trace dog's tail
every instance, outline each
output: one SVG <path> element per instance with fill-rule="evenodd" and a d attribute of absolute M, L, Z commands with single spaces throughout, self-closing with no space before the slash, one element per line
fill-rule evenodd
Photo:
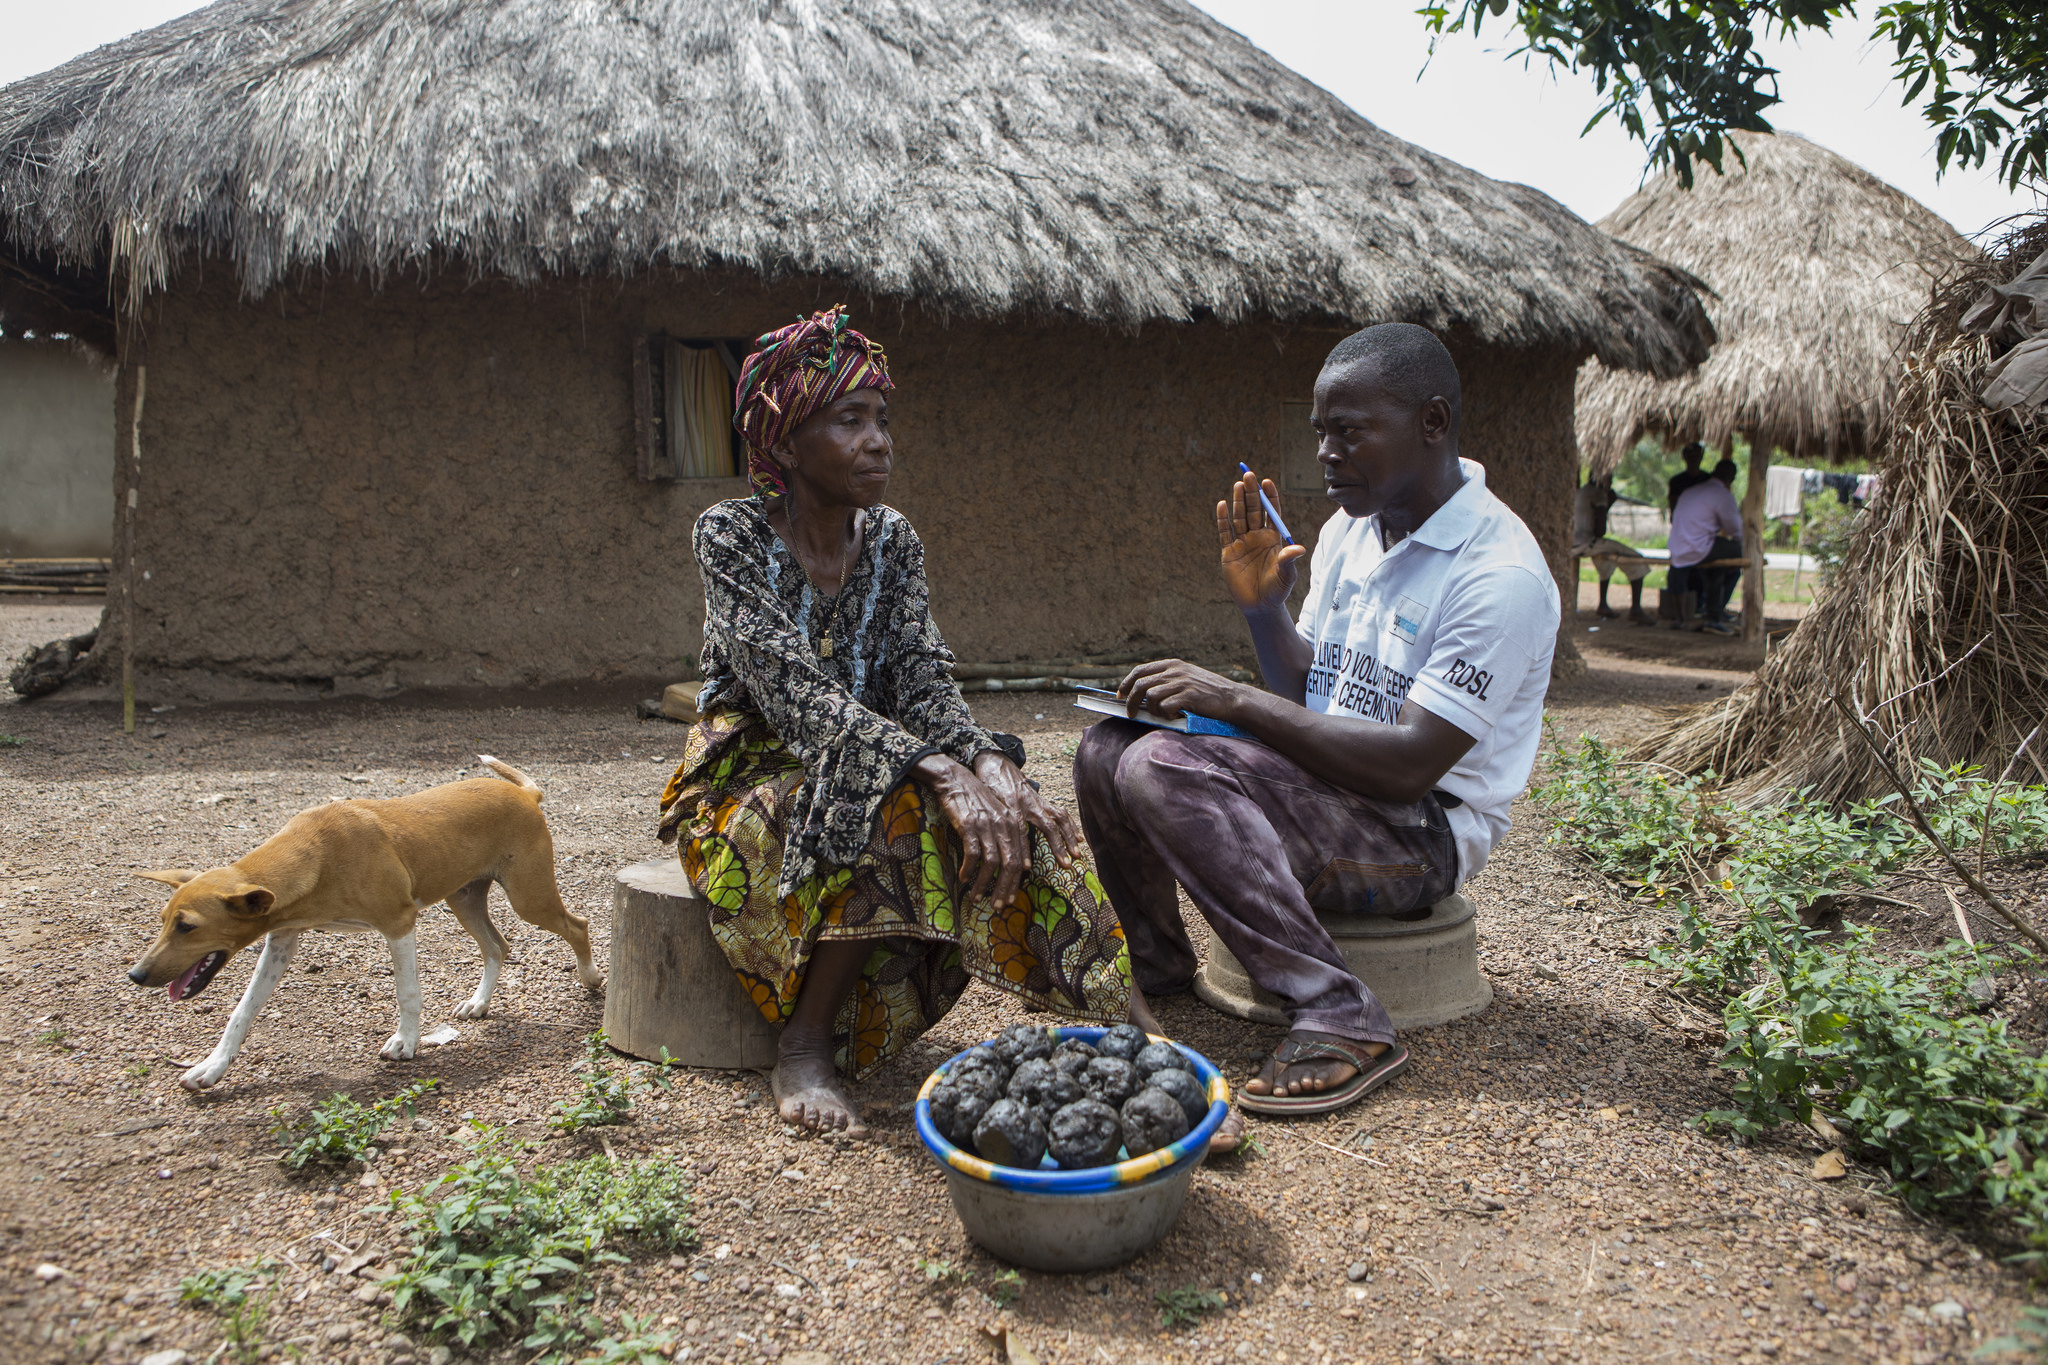
<path fill-rule="evenodd" d="M 516 768 L 490 755 L 480 754 L 478 758 L 482 764 L 498 776 L 532 794 L 534 800 L 538 802 L 544 799 L 542 789 L 528 775 Z"/>

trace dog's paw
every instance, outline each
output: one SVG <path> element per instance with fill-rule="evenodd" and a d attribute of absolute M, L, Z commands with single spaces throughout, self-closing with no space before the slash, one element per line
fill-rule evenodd
<path fill-rule="evenodd" d="M 489 1002 L 470 999 L 457 1006 L 453 1013 L 454 1017 L 460 1019 L 478 1019 L 488 1017 Z"/>
<path fill-rule="evenodd" d="M 380 1055 L 384 1060 L 405 1061 L 412 1060 L 416 1053 L 416 1044 L 406 1040 L 402 1034 L 394 1034 L 380 1050 Z"/>
<path fill-rule="evenodd" d="M 181 1086 L 189 1091 L 198 1092 L 208 1089 L 215 1085 L 226 1070 L 226 1065 L 216 1065 L 209 1061 L 194 1066 L 181 1075 L 180 1080 Z"/>
<path fill-rule="evenodd" d="M 580 982 L 586 990 L 594 994 L 603 992 L 606 984 L 606 979 L 603 974 L 593 967 L 586 968 L 579 966 L 577 973 Z"/>

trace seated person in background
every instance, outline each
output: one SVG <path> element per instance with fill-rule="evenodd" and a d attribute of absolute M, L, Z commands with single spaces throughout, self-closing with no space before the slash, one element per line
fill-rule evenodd
<path fill-rule="evenodd" d="M 1684 446 L 1681 453 L 1685 468 L 1668 481 L 1668 505 L 1670 510 L 1675 511 L 1679 500 L 1687 490 L 1707 481 L 1712 476 L 1702 469 L 1704 447 L 1702 443 L 1695 441 Z"/>
<path fill-rule="evenodd" d="M 1684 491 L 1673 513 L 1669 545 L 1671 567 L 1667 583 L 1679 600 L 1679 617 L 1673 628 L 1691 628 L 1721 635 L 1734 634 L 1726 619 L 1726 606 L 1741 570 L 1704 570 L 1696 566 L 1715 560 L 1741 557 L 1743 551 L 1741 516 L 1731 489 L 1738 468 L 1731 459 L 1720 460 L 1707 480 Z M 1696 626 L 1689 621 L 1689 596 L 1696 592 L 1701 596 L 1703 620 Z"/>
<path fill-rule="evenodd" d="M 1261 509 L 1259 480 L 1248 474 L 1216 508 L 1223 578 L 1248 623 L 1268 691 L 1172 659 L 1139 665 L 1119 687 L 1130 706 L 1172 716 L 1184 710 L 1233 724 L 1254 738 L 1196 736 L 1113 718 L 1089 729 L 1076 754 L 1075 779 L 1083 826 L 1130 944 L 1135 979 L 1146 991 L 1177 991 L 1189 985 L 1198 962 L 1176 905 L 1176 881 L 1255 982 L 1281 1001 L 1292 1024 L 1286 1041 L 1240 1094 L 1245 1108 L 1268 1113 L 1323 1113 L 1353 1102 L 1407 1067 L 1386 1009 L 1349 968 L 1315 913 L 1396 914 L 1428 907 L 1478 872 L 1502 834 L 1534 760 L 1560 614 L 1559 588 L 1537 543 L 1519 518 L 1488 490 L 1482 465 L 1459 457 L 1460 380 L 1448 350 L 1427 329 L 1399 323 L 1365 329 L 1337 345 L 1315 384 L 1313 414 L 1328 499 L 1340 509 L 1321 530 L 1300 622 L 1285 606 L 1306 550 L 1285 540 Z"/>
<path fill-rule="evenodd" d="M 681 860 L 737 977 L 766 1017 L 783 1028 L 771 1084 L 785 1123 L 865 1134 L 841 1074 L 863 1079 L 931 1026 L 977 978 L 1035 1008 L 1090 1022 L 1159 1027 L 1131 991 L 1127 944 L 1081 849 L 1072 816 L 1045 802 L 1021 774 L 1022 745 L 977 725 L 948 669 L 953 661 L 930 615 L 922 544 L 907 520 L 881 503 L 894 459 L 884 392 L 892 388 L 883 352 L 834 309 L 761 338 L 740 374 L 735 422 L 747 445 L 753 496 L 719 503 L 699 517 L 693 538 L 706 596 L 700 721 L 684 740 L 684 759 L 662 797 L 662 839 L 681 839 Z"/>
<path fill-rule="evenodd" d="M 1597 615 L 1604 619 L 1614 619 L 1619 615 L 1608 603 L 1609 583 L 1618 567 L 1630 582 L 1632 604 L 1628 619 L 1634 624 L 1647 625 L 1652 621 L 1642 609 L 1643 584 L 1652 566 L 1631 547 L 1606 535 L 1609 512 L 1616 499 L 1612 485 L 1612 476 L 1595 481 L 1589 477 L 1578 489 L 1575 501 L 1572 555 L 1592 558 L 1599 593 Z"/>

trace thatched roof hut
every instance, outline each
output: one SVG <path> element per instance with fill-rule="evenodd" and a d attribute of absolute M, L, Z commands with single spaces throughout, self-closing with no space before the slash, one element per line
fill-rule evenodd
<path fill-rule="evenodd" d="M 740 266 L 767 276 L 826 275 L 866 293 L 984 317 L 1036 311 L 1125 326 L 1202 318 L 1408 319 L 1507 346 L 1582 346 L 1610 365 L 1671 376 L 1703 357 L 1690 291 L 1533 189 L 1490 179 L 1389 135 L 1189 5 L 1159 0 L 1012 6 L 980 0 L 708 5 L 692 0 L 565 8 L 555 0 L 461 0 L 421 7 L 364 0 L 225 0 L 0 92 L 0 206 L 7 242 L 25 255 L 114 276 L 133 306 L 195 257 L 227 257 L 250 297 L 310 272 L 446 269 L 516 279 Z"/>
<path fill-rule="evenodd" d="M 1616 237 L 1696 274 L 1717 296 L 1708 307 L 1720 338 L 1710 359 L 1691 373 L 1675 377 L 1618 370 L 1600 359 L 1586 365 L 1578 381 L 1577 414 L 1581 452 L 1596 475 L 1607 473 L 1645 432 L 1725 449 L 1734 433 L 1797 457 L 1849 458 L 1868 454 L 1896 392 L 1901 340 L 1936 279 L 1975 251 L 1933 211 L 1834 153 L 1794 134 L 1740 133 L 1723 175 L 1701 173 L 1689 190 L 1667 173 L 1627 200 L 1598 224 Z"/>
<path fill-rule="evenodd" d="M 697 509 L 740 490 L 731 478 L 649 476 L 647 390 L 633 359 L 661 337 L 733 342 L 848 295 L 897 360 L 903 466 L 891 498 L 926 529 L 941 620 L 966 658 L 1032 658 L 1153 647 L 1233 649 L 1240 631 L 1204 571 L 1199 512 L 1239 458 L 1274 466 L 1329 341 L 1364 322 L 1411 319 L 1442 331 L 1467 370 L 1468 442 L 1563 564 L 1572 451 L 1569 376 L 1584 357 L 1668 377 L 1703 359 L 1712 336 L 1687 277 L 1597 231 L 1533 189 L 1493 181 L 1387 134 L 1179 0 L 882 0 L 561 6 L 556 0 L 224 0 L 0 92 L 0 316 L 90 336 L 121 350 L 123 416 L 162 485 L 137 524 L 138 658 L 158 671 L 377 686 L 663 672 L 693 647 L 701 605 L 682 540 Z M 481 459 L 505 530 L 525 535 L 536 614 L 574 618 L 542 648 L 496 611 L 494 567 L 438 537 L 474 485 Z M 236 556 L 177 556 L 172 532 L 237 534 L 217 506 L 224 486 L 276 490 Z M 290 556 L 309 544 L 330 564 L 295 575 Z M 1101 490 L 1097 506 L 1073 507 L 1074 477 Z"/>

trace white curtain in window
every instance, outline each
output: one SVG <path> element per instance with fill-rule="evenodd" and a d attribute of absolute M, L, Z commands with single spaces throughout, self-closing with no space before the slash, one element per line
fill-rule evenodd
<path fill-rule="evenodd" d="M 713 347 L 691 347 L 671 339 L 666 370 L 668 382 L 667 409 L 670 450 L 679 479 L 726 477 L 734 474 L 732 450 L 732 383 L 728 369 Z"/>

